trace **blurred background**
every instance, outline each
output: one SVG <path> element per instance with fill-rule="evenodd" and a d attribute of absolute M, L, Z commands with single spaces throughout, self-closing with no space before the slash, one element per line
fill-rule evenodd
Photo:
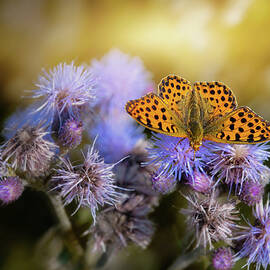
<path fill-rule="evenodd" d="M 152 74 L 156 85 L 166 74 L 175 73 L 193 82 L 201 80 L 219 80 L 231 87 L 237 97 L 239 105 L 247 105 L 270 121 L 269 101 L 270 97 L 270 0 L 138 0 L 134 1 L 126 0 L 0 0 L 0 6 L 0 125 L 2 130 L 4 121 L 16 108 L 26 106 L 29 100 L 21 98 L 25 90 L 32 90 L 42 68 L 48 69 L 61 62 L 68 62 L 75 60 L 75 64 L 88 63 L 94 58 L 99 59 L 112 48 L 117 48 L 133 56 L 139 56 Z M 40 238 L 55 222 L 47 201 L 42 195 L 27 189 L 21 198 L 14 204 L 0 208 L 0 270 L 27 269 L 39 269 L 33 261 L 33 254 L 36 244 Z M 137 248 L 131 248 L 121 253 L 120 257 L 122 268 L 113 268 L 113 262 L 110 269 L 166 269 L 182 251 L 181 235 L 185 229 L 182 222 L 183 217 L 178 212 L 181 203 L 177 204 L 178 194 L 173 194 L 164 198 L 152 216 L 157 228 L 155 236 L 149 248 L 144 251 Z M 187 269 L 203 269 L 202 263 L 191 266 Z"/>

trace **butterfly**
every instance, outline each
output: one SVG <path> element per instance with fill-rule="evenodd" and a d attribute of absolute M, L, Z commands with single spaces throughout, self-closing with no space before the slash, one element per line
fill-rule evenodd
<path fill-rule="evenodd" d="M 203 140 L 210 140 L 216 142 L 234 144 L 252 144 L 264 142 L 270 140 L 270 123 L 257 114 L 248 107 L 244 106 L 238 107 L 234 94 L 225 84 L 216 81 L 210 82 L 197 82 L 192 86 L 190 82 L 178 76 L 170 75 L 162 79 L 158 87 L 158 94 L 150 93 L 138 99 L 128 101 L 125 107 L 127 112 L 141 125 L 153 131 L 176 137 L 188 138 L 191 146 L 195 153 L 202 144 Z"/>

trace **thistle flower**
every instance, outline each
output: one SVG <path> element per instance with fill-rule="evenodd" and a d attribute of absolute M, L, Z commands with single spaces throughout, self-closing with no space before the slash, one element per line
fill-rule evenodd
<path fill-rule="evenodd" d="M 135 126 L 130 119 L 126 119 L 120 115 L 113 114 L 109 116 L 92 127 L 90 128 L 89 132 L 92 138 L 98 134 L 102 135 L 98 137 L 96 145 L 106 162 L 115 162 L 120 159 L 128 155 L 140 140 L 142 140 L 144 136 L 141 129 Z"/>
<path fill-rule="evenodd" d="M 207 196 L 199 195 L 196 193 L 192 195 L 184 196 L 188 201 L 189 205 L 187 209 L 182 209 L 181 212 L 182 214 L 186 215 L 188 228 L 193 229 L 196 236 L 196 247 L 201 246 L 205 248 L 209 245 L 209 249 L 213 248 L 212 242 L 216 242 L 221 240 L 230 245 L 231 241 L 232 234 L 235 227 L 235 221 L 239 219 L 237 215 L 238 213 L 233 202 L 222 203 L 218 201 L 214 191 L 211 196 Z"/>
<path fill-rule="evenodd" d="M 133 243 L 145 249 L 150 242 L 154 231 L 153 224 L 146 216 L 149 212 L 148 203 L 143 195 L 132 194 L 130 197 L 113 207 L 108 208 L 99 213 L 97 217 L 97 222 L 89 229 L 95 240 L 94 250 L 100 250 L 104 252 L 109 246 L 113 246 L 113 250 L 119 249 L 125 247 L 130 243 Z"/>
<path fill-rule="evenodd" d="M 231 270 L 234 264 L 234 261 L 231 249 L 229 248 L 221 247 L 223 248 L 218 248 L 213 254 L 212 263 L 215 270 Z"/>
<path fill-rule="evenodd" d="M 114 171 L 116 176 L 117 185 L 123 189 L 122 193 L 123 192 L 129 196 L 133 194 L 144 196 L 144 199 L 147 205 L 146 210 L 148 207 L 150 212 L 158 203 L 158 194 L 153 190 L 151 181 L 154 169 L 152 165 L 143 165 L 148 159 L 146 149 L 145 151 L 146 142 L 142 142 L 137 145 L 127 157 L 116 167 Z"/>
<path fill-rule="evenodd" d="M 73 62 L 71 64 L 61 63 L 48 72 L 43 69 L 43 74 L 39 77 L 35 92 L 33 96 L 35 98 L 43 98 L 42 104 L 38 110 L 45 110 L 45 117 L 49 114 L 60 114 L 64 111 L 68 111 L 70 116 L 76 116 L 81 110 L 83 108 L 87 107 L 93 100 L 95 96 L 95 89 L 96 81 L 89 70 L 81 66 L 76 67 Z"/>
<path fill-rule="evenodd" d="M 236 255 L 236 259 L 247 257 L 247 262 L 245 266 L 249 267 L 252 263 L 256 263 L 256 270 L 260 269 L 261 265 L 265 270 L 270 263 L 270 216 L 269 199 L 264 206 L 262 199 L 255 207 L 253 210 L 253 214 L 255 218 L 255 222 L 253 226 L 248 222 L 249 227 L 242 227 L 242 229 L 235 238 L 241 245 L 241 249 Z"/>
<path fill-rule="evenodd" d="M 152 180 L 153 189 L 158 192 L 164 194 L 170 193 L 171 192 L 175 189 L 176 185 L 176 182 L 173 177 L 168 177 L 153 175 Z"/>
<path fill-rule="evenodd" d="M 250 206 L 254 205 L 259 202 L 262 198 L 264 193 L 264 187 L 261 183 L 257 182 L 245 181 L 243 185 L 243 187 L 240 194 L 239 193 L 239 198 L 244 202 Z"/>
<path fill-rule="evenodd" d="M 121 193 L 116 191 L 117 187 L 115 184 L 114 174 L 112 170 L 115 164 L 105 164 L 103 159 L 99 156 L 98 151 L 94 150 L 94 146 L 88 148 L 87 154 L 82 165 L 72 166 L 70 159 L 63 159 L 63 163 L 60 168 L 56 170 L 57 175 L 52 178 L 52 180 L 60 194 L 63 198 L 66 204 L 70 203 L 74 200 L 79 204 L 75 212 L 82 206 L 90 208 L 94 221 L 96 217 L 96 212 L 99 206 L 103 206 L 106 204 L 113 205 L 119 201 L 122 197 Z"/>
<path fill-rule="evenodd" d="M 146 93 L 153 83 L 150 79 L 151 75 L 145 68 L 142 61 L 137 57 L 131 57 L 117 49 L 113 49 L 100 60 L 93 60 L 90 69 L 94 76 L 99 79 L 98 84 L 97 99 L 97 103 L 103 115 L 107 115 L 116 110 L 120 110 L 124 115 L 125 113 L 124 109 L 125 103 L 129 100 L 138 98 Z"/>
<path fill-rule="evenodd" d="M 4 179 L 0 180 L 0 202 L 1 200 L 4 204 L 8 204 L 18 199 L 21 195 L 24 189 L 24 187 L 19 177 L 5 177 Z"/>
<path fill-rule="evenodd" d="M 152 83 L 150 79 L 150 73 L 146 71 L 140 58 L 132 58 L 118 50 L 112 50 L 99 61 L 95 60 L 92 62 L 91 71 L 98 79 L 97 89 L 96 110 L 99 111 L 100 115 L 94 124 L 89 129 L 89 134 L 92 139 L 98 134 L 102 134 L 97 142 L 97 147 L 104 157 L 107 162 L 114 162 L 126 156 L 128 152 L 131 152 L 139 140 L 143 139 L 142 128 L 135 127 L 135 123 L 130 116 L 126 113 L 124 108 L 127 101 L 131 99 L 137 98 L 146 93 L 147 89 Z"/>
<path fill-rule="evenodd" d="M 224 180 L 226 184 L 230 185 L 231 188 L 234 183 L 236 185 L 236 189 L 240 194 L 243 183 L 248 180 L 255 182 L 259 182 L 262 177 L 262 173 L 266 173 L 269 175 L 270 169 L 262 163 L 267 160 L 270 156 L 269 150 L 270 146 L 265 144 L 248 145 L 226 144 L 219 144 L 213 143 L 211 147 L 212 152 L 208 158 L 209 160 L 209 165 L 212 170 L 212 174 L 217 176 L 219 180 Z M 240 188 L 237 186 L 240 185 Z"/>
<path fill-rule="evenodd" d="M 195 171 L 193 177 L 188 177 L 187 180 L 187 184 L 190 185 L 191 188 L 198 192 L 205 193 L 210 193 L 211 189 L 212 189 L 213 185 L 212 179 L 205 173 L 203 173 Z"/>
<path fill-rule="evenodd" d="M 2 147 L 2 152 L 1 154 L 4 161 L 10 163 L 13 169 L 17 169 L 23 172 L 26 172 L 33 176 L 37 177 L 45 174 L 50 166 L 51 159 L 54 155 L 54 151 L 56 147 L 53 143 L 49 141 L 44 138 L 48 133 L 40 126 L 33 127 L 26 125 L 17 131 L 14 136 L 7 141 Z"/>
<path fill-rule="evenodd" d="M 173 175 L 175 180 L 181 180 L 182 174 L 193 179 L 195 171 L 199 172 L 204 173 L 205 159 L 206 154 L 208 150 L 202 146 L 196 153 L 196 157 L 194 160 L 194 152 L 189 143 L 188 139 L 173 137 L 161 134 L 156 134 L 152 139 L 154 144 L 152 148 L 148 148 L 149 156 L 149 164 L 153 164 L 155 166 L 159 168 L 157 173 L 158 177 L 169 177 Z"/>
<path fill-rule="evenodd" d="M 78 146 L 81 142 L 82 138 L 83 125 L 82 121 L 78 120 L 78 119 L 71 118 L 67 120 L 66 120 L 64 124 L 62 126 L 58 134 L 57 133 L 57 138 L 60 145 L 61 146 L 69 148 L 74 148 Z"/>

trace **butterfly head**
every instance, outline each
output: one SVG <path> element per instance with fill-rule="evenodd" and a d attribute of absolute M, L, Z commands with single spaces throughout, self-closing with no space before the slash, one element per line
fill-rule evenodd
<path fill-rule="evenodd" d="M 190 146 L 193 148 L 194 152 L 194 156 L 195 154 L 199 149 L 202 144 L 202 141 L 195 142 L 191 141 L 190 142 Z"/>

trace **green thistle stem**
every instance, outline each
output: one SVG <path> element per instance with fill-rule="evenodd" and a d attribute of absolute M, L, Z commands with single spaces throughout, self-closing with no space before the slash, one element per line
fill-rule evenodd
<path fill-rule="evenodd" d="M 63 238 L 63 239 L 66 245 L 70 252 L 76 260 L 82 257 L 84 253 L 84 251 L 73 230 L 72 225 L 68 216 L 65 210 L 61 200 L 58 196 L 54 196 L 49 194 L 47 194 L 50 200 L 54 210 L 55 214 L 56 215 L 59 222 L 60 233 L 61 231 Z"/>

